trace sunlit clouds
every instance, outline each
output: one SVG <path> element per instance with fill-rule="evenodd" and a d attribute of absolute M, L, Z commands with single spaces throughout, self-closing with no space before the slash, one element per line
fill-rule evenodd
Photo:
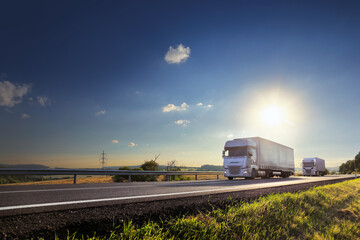
<path fill-rule="evenodd" d="M 190 121 L 188 120 L 183 119 L 185 120 L 178 120 L 174 121 L 174 124 L 179 125 L 185 127 L 189 124 L 190 124 Z"/>
<path fill-rule="evenodd" d="M 51 104 L 51 103 L 50 99 L 46 96 L 38 96 L 37 99 L 38 103 L 42 106 L 47 106 Z"/>
<path fill-rule="evenodd" d="M 23 98 L 26 94 L 30 92 L 32 86 L 28 84 L 24 84 L 16 85 L 8 81 L 2 81 L 4 82 L 0 82 L 0 106 L 13 107 L 17 104 L 21 103 Z"/>
<path fill-rule="evenodd" d="M 189 107 L 189 105 L 185 102 L 184 102 L 179 106 L 177 106 L 173 104 L 169 104 L 163 107 L 162 108 L 162 112 L 166 112 L 179 111 L 186 111 Z"/>
<path fill-rule="evenodd" d="M 177 64 L 183 62 L 185 62 L 190 56 L 190 51 L 191 53 L 190 47 L 186 47 L 181 44 L 178 45 L 178 46 L 174 48 L 171 46 L 170 46 L 168 51 L 165 56 L 165 61 L 170 64 Z"/>
<path fill-rule="evenodd" d="M 119 141 L 115 139 L 114 140 L 113 138 L 112 143 L 117 144 L 119 143 Z"/>
<path fill-rule="evenodd" d="M 128 145 L 128 147 L 132 148 L 137 146 L 139 145 L 133 142 L 130 142 Z"/>

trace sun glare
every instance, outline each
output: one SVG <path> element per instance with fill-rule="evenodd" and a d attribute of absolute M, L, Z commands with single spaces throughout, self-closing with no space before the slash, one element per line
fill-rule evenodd
<path fill-rule="evenodd" d="M 280 108 L 276 106 L 272 105 L 267 107 L 262 111 L 260 115 L 262 122 L 264 122 L 266 124 L 271 126 L 278 125 L 286 121 L 286 119 L 284 111 Z"/>

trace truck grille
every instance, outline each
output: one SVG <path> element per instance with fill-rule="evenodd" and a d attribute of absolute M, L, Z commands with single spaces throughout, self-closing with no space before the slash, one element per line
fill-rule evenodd
<path fill-rule="evenodd" d="M 307 170 L 306 168 L 305 173 L 305 175 L 311 175 L 311 170 Z"/>
<path fill-rule="evenodd" d="M 240 174 L 240 166 L 229 166 L 229 171 L 231 175 L 236 175 Z"/>

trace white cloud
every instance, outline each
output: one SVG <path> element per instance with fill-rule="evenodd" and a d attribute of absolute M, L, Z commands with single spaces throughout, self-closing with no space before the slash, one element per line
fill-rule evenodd
<path fill-rule="evenodd" d="M 115 144 L 119 143 L 119 141 L 115 139 L 111 141 L 113 142 L 111 143 L 115 143 Z"/>
<path fill-rule="evenodd" d="M 231 134 L 227 135 L 228 140 L 229 139 L 231 139 L 235 136 L 232 134 Z"/>
<path fill-rule="evenodd" d="M 180 125 L 185 127 L 186 126 L 191 123 L 190 122 L 189 120 L 178 120 L 173 122 L 176 123 L 174 124 Z"/>
<path fill-rule="evenodd" d="M 98 116 L 106 114 L 106 110 L 102 110 L 100 111 L 95 113 L 96 116 Z"/>
<path fill-rule="evenodd" d="M 38 96 L 37 99 L 38 103 L 42 106 L 46 106 L 51 104 L 51 103 L 50 99 L 46 96 Z"/>
<path fill-rule="evenodd" d="M 130 142 L 128 145 L 128 147 L 135 147 L 139 144 L 133 143 L 135 142 Z"/>
<path fill-rule="evenodd" d="M 24 112 L 21 116 L 22 119 L 26 119 L 30 117 L 31 116 L 25 113 Z"/>
<path fill-rule="evenodd" d="M 169 104 L 163 107 L 162 108 L 162 112 L 180 111 L 185 111 L 189 108 L 189 104 L 188 106 L 185 102 L 183 103 L 179 106 L 177 106 L 173 104 Z"/>
<path fill-rule="evenodd" d="M 13 107 L 17 104 L 21 103 L 22 102 L 22 98 L 30 91 L 31 87 L 31 86 L 27 84 L 19 85 L 15 85 L 8 81 L 2 81 L 4 82 L 0 82 L 0 106 Z"/>
<path fill-rule="evenodd" d="M 138 91 L 135 91 L 134 94 L 137 95 L 142 96 L 143 95 L 142 92 Z"/>
<path fill-rule="evenodd" d="M 168 51 L 165 56 L 165 61 L 170 64 L 185 62 L 190 55 L 190 47 L 186 47 L 181 44 L 180 44 L 175 48 L 174 48 L 171 46 L 170 46 Z"/>
<path fill-rule="evenodd" d="M 205 105 L 201 102 L 200 102 L 196 104 L 197 106 L 207 108 L 211 108 L 214 106 L 210 104 L 206 105 Z"/>

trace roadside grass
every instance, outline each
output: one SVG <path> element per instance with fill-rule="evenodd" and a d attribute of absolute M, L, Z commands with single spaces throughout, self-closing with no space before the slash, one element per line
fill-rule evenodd
<path fill-rule="evenodd" d="M 150 222 L 141 226 L 137 226 L 130 221 L 114 228 L 109 236 L 84 236 L 79 233 L 69 235 L 67 239 L 90 239 L 94 240 L 107 239 L 229 239 L 354 239 L 360 239 L 360 178 L 326 186 L 316 187 L 304 192 L 276 194 L 262 197 L 250 203 L 233 201 L 222 209 L 214 209 L 208 212 L 176 218 L 160 223 Z"/>
<path fill-rule="evenodd" d="M 73 176 L 72 176 L 67 179 L 56 179 L 40 181 L 32 182 L 24 182 L 14 183 L 0 184 L 2 186 L 23 185 L 38 185 L 59 184 L 73 184 Z M 94 183 L 109 183 L 114 182 L 112 178 L 112 176 L 83 176 L 79 175 L 78 177 L 77 175 L 77 184 Z M 197 179 L 200 180 L 214 180 L 218 179 L 216 175 L 198 175 Z M 188 179 L 185 180 L 195 180 L 195 176 L 193 175 L 183 175 L 183 176 Z M 164 181 L 166 176 L 162 175 L 158 177 L 158 181 Z M 223 175 L 219 175 L 219 180 L 228 179 L 223 176 Z"/>
<path fill-rule="evenodd" d="M 39 185 L 58 184 L 73 184 L 74 180 L 73 181 L 73 176 L 70 177 L 66 179 L 55 179 L 42 181 L 30 182 L 13 183 L 5 184 L 1 184 L 1 186 L 23 185 Z M 78 176 L 77 178 L 77 182 L 78 184 L 89 183 L 108 183 L 113 182 L 111 178 L 111 176 Z"/>

